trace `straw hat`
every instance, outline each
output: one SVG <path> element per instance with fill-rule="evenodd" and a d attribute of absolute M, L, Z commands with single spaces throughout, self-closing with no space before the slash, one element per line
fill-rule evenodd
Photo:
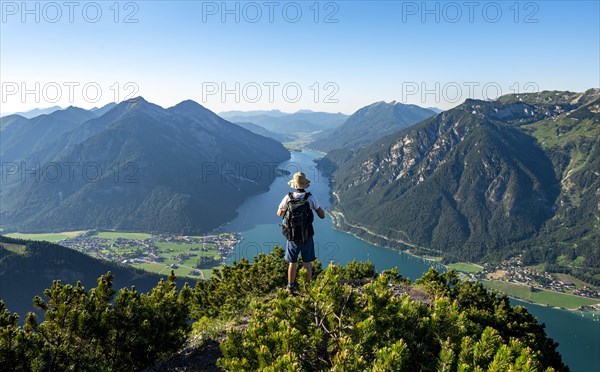
<path fill-rule="evenodd" d="M 293 175 L 293 177 L 288 183 L 289 186 L 296 189 L 302 189 L 306 188 L 310 185 L 310 181 L 306 178 L 304 173 L 302 172 L 298 172 Z"/>

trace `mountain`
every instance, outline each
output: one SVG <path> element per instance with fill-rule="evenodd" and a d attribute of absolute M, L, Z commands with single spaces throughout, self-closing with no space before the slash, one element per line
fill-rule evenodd
<path fill-rule="evenodd" d="M 48 108 L 42 109 L 37 108 L 24 112 L 19 112 L 8 114 L 4 114 L 1 116 L 8 116 L 17 115 L 23 117 L 27 119 L 32 119 L 38 116 L 51 114 L 56 111 L 63 110 L 60 106 L 53 106 Z M 99 108 L 95 107 L 89 110 L 90 112 L 94 112 L 96 116 L 100 116 L 109 110 L 117 104 L 115 103 L 110 103 L 106 105 Z"/>
<path fill-rule="evenodd" d="M 105 130 L 117 120 L 125 116 L 129 108 L 129 105 L 121 105 L 101 116 L 87 121 L 78 126 L 76 130 L 72 130 L 64 133 L 54 141 L 40 148 L 32 150 L 28 155 L 23 158 L 26 164 L 46 164 L 58 159 L 71 151 L 76 146 L 92 136 Z"/>
<path fill-rule="evenodd" d="M 57 138 L 52 142 L 48 143 L 44 146 L 40 146 L 34 149 L 29 150 L 27 154 L 21 160 L 30 165 L 41 164 L 47 164 L 52 162 L 68 153 L 77 145 L 96 134 L 106 129 L 117 120 L 125 115 L 130 108 L 131 104 L 122 104 L 114 109 L 110 108 L 106 113 L 98 117 L 88 120 L 76 127 L 76 130 L 71 130 L 64 133 Z M 8 184 L 22 181 L 19 179 L 4 178 Z M 103 112 L 110 104 L 99 109 L 92 111 L 95 116 L 97 112 Z"/>
<path fill-rule="evenodd" d="M 87 288 L 94 287 L 98 277 L 111 271 L 114 276 L 116 288 L 136 286 L 137 290 L 143 292 L 149 291 L 160 280 L 161 276 L 137 269 L 93 258 L 83 253 L 53 243 L 30 241 L 0 236 L 0 300 L 4 301 L 10 310 L 18 313 L 23 321 L 28 311 L 33 311 L 32 298 L 37 295 L 42 296 L 44 289 L 49 288 L 54 280 L 61 280 L 64 284 L 68 283 L 74 285 L 79 281 Z"/>
<path fill-rule="evenodd" d="M 272 138 L 280 142 L 285 142 L 293 140 L 293 137 L 280 133 L 273 132 L 268 130 L 263 127 L 250 122 L 236 122 L 235 124 L 240 126 L 256 134 L 266 137 Z"/>
<path fill-rule="evenodd" d="M 109 111 L 114 107 L 116 106 L 116 103 L 112 102 L 111 102 L 99 108 L 95 107 L 90 110 L 92 112 L 98 117 Z"/>
<path fill-rule="evenodd" d="M 29 120 L 18 115 L 11 115 L 0 118 L 0 142 L 2 146 L 0 150 L 0 156 L 4 162 L 24 161 L 30 167 L 52 161 L 59 152 L 63 152 L 72 145 L 80 142 L 98 130 L 98 126 L 103 128 L 110 123 L 110 116 L 107 124 L 107 118 L 97 121 L 93 120 L 111 110 L 116 105 L 112 103 L 99 108 L 95 108 L 88 111 L 77 107 L 71 107 L 45 115 L 41 115 Z M 53 143 L 54 152 L 48 152 L 48 145 Z M 72 138 L 63 135 L 68 133 Z M 79 129 L 73 132 L 75 128 Z M 61 141 L 59 146 L 58 141 Z"/>
<path fill-rule="evenodd" d="M 232 122 L 251 122 L 263 127 L 271 132 L 282 133 L 291 136 L 301 133 L 309 133 L 333 128 L 339 126 L 347 119 L 347 115 L 340 113 L 315 112 L 307 110 L 303 110 L 292 114 L 286 114 L 279 111 L 271 112 L 273 111 L 259 111 L 242 113 L 236 112 L 227 112 L 221 113 L 222 117 Z"/>
<path fill-rule="evenodd" d="M 276 164 L 289 158 L 289 152 L 277 141 L 257 135 L 225 120 L 193 101 L 185 101 L 168 109 L 150 103 L 140 97 L 122 102 L 100 117 L 86 122 L 71 131 L 65 133 L 33 154 L 41 161 L 39 169 L 34 175 L 23 176 L 23 170 L 7 180 L 0 194 L 2 224 L 6 230 L 35 231 L 105 229 L 192 234 L 211 230 L 235 217 L 237 207 L 249 196 L 266 190 L 274 178 Z"/>
<path fill-rule="evenodd" d="M 10 114 L 10 115 L 18 115 L 28 119 L 31 119 L 40 115 L 49 114 L 62 109 L 60 106 L 51 106 L 53 107 L 43 108 L 45 109 L 36 108 L 28 111 L 22 112 L 18 112 Z M 6 114 L 2 116 L 8 116 L 9 114 Z"/>
<path fill-rule="evenodd" d="M 9 135 L 15 131 L 22 125 L 28 122 L 28 118 L 15 114 L 14 115 L 10 115 L 0 118 L 0 130 L 3 135 Z"/>
<path fill-rule="evenodd" d="M 387 135 L 412 125 L 434 115 L 434 111 L 414 105 L 405 105 L 394 101 L 390 103 L 379 102 L 363 107 L 353 114 L 340 126 L 325 135 L 319 135 L 316 140 L 309 144 L 309 147 L 326 152 L 333 149 L 346 148 L 357 148 L 369 144 L 374 141 Z"/>
<path fill-rule="evenodd" d="M 286 116 L 291 114 L 285 113 L 275 109 L 276 110 L 264 110 L 242 111 L 236 111 L 236 110 L 220 112 L 218 115 L 226 119 L 234 117 L 241 118 L 249 118 L 257 116 L 264 115 L 274 117 L 281 117 Z"/>
<path fill-rule="evenodd" d="M 584 93 L 548 92 L 504 96 L 493 102 L 471 100 L 411 127 L 388 136 L 362 149 L 332 151 L 319 165 L 332 175 L 334 202 L 332 214 L 338 226 L 370 240 L 396 248 L 406 248 L 419 253 L 443 256 L 448 261 L 487 261 L 522 253 L 528 264 L 545 263 L 600 283 L 600 262 L 598 258 L 599 226 L 598 222 L 599 186 L 600 90 L 590 90 Z"/>
<path fill-rule="evenodd" d="M 544 261 L 548 256 L 553 264 L 550 268 L 557 271 L 568 271 L 590 282 L 600 283 L 600 218 L 599 214 L 600 184 L 600 102 L 599 95 L 589 91 L 585 94 L 576 95 L 571 101 L 580 100 L 575 109 L 567 111 L 555 117 L 523 126 L 524 130 L 537 139 L 553 164 L 561 186 L 561 192 L 556 202 L 556 213 L 542 228 L 538 236 L 532 240 L 531 248 L 524 257 L 525 261 L 535 262 Z"/>
<path fill-rule="evenodd" d="M 43 114 L 30 119 L 25 118 L 19 115 L 11 115 L 0 118 L 0 156 L 3 162 L 11 162 L 19 159 L 53 141 L 63 134 L 77 127 L 86 121 L 96 117 L 94 113 L 83 109 L 71 106 L 63 110 L 55 111 L 49 114 Z"/>

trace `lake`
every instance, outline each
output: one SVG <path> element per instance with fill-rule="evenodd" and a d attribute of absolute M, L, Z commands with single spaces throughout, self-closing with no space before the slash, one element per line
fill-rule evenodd
<path fill-rule="evenodd" d="M 316 255 L 325 267 L 330 262 L 344 264 L 355 259 L 359 261 L 370 260 L 379 271 L 397 266 L 402 275 L 413 280 L 420 277 L 432 266 L 441 271 L 446 270 L 442 265 L 400 252 L 370 244 L 357 238 L 350 234 L 335 230 L 328 214 L 324 220 L 316 218 L 314 235 Z M 512 303 L 524 306 L 542 322 L 546 324 L 547 334 L 560 344 L 559 349 L 565 362 L 575 371 L 600 371 L 600 322 L 597 314 L 574 312 L 535 305 L 512 299 Z M 271 252 L 275 245 L 283 246 L 285 242 L 279 226 L 281 219 L 276 216 L 277 207 L 285 195 L 291 190 L 287 184 L 288 176 L 275 178 L 268 192 L 249 198 L 238 210 L 239 216 L 223 227 L 227 230 L 240 233 L 243 238 L 229 258 L 229 262 L 243 258 L 251 259 L 258 254 Z M 322 156 L 314 151 L 293 152 L 290 160 L 279 166 L 293 174 L 301 170 L 311 182 L 309 191 L 316 196 L 323 209 L 330 207 L 330 188 L 327 181 L 317 169 L 314 160 Z"/>

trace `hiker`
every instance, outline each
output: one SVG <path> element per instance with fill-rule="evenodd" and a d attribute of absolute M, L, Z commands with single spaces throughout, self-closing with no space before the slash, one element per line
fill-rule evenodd
<path fill-rule="evenodd" d="M 311 262 L 315 260 L 315 254 L 313 237 L 314 231 L 312 224 L 314 218 L 313 209 L 321 219 L 325 219 L 325 214 L 323 210 L 319 205 L 318 201 L 315 196 L 305 190 L 309 186 L 310 182 L 302 172 L 296 172 L 288 183 L 295 191 L 287 194 L 283 199 L 280 204 L 277 211 L 277 216 L 284 216 L 282 227 L 282 232 L 287 240 L 285 254 L 285 259 L 289 262 L 288 271 L 288 283 L 287 287 L 288 291 L 293 292 L 298 286 L 296 282 L 297 266 L 297 262 L 299 254 L 302 258 L 304 267 L 307 271 L 307 279 L 312 281 L 312 269 Z"/>

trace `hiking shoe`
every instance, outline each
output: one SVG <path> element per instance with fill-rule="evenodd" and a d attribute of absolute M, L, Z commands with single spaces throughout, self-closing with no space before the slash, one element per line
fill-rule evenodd
<path fill-rule="evenodd" d="M 291 294 L 296 294 L 299 288 L 298 284 L 295 282 L 293 283 L 288 283 L 287 287 L 287 291 Z"/>

